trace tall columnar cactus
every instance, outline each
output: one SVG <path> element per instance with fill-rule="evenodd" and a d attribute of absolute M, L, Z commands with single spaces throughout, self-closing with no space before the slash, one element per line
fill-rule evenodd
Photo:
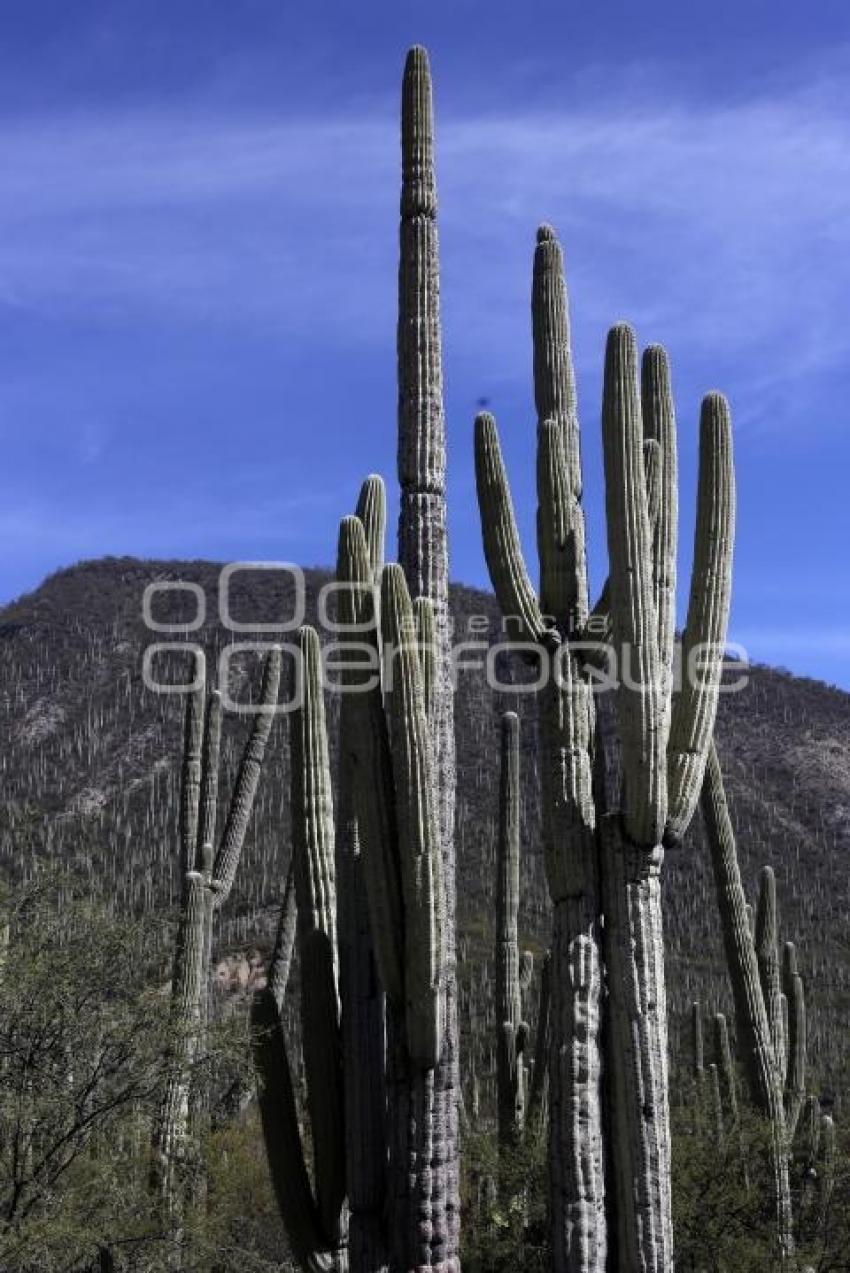
<path fill-rule="evenodd" d="M 254 1059 L 258 1077 L 258 1100 L 274 1189 L 293 1253 L 306 1270 L 343 1270 L 347 1269 L 343 1208 L 346 1190 L 343 1076 L 338 987 L 334 813 L 321 676 L 321 654 L 316 630 L 306 627 L 300 630 L 298 650 L 301 693 L 291 721 L 292 875 L 294 879 L 300 964 L 302 1042 L 313 1150 L 313 1184 L 305 1161 L 282 1012 L 291 946 L 289 892 L 284 895 L 279 936 L 268 971 L 266 987 L 256 993 L 252 1011 Z"/>
<path fill-rule="evenodd" d="M 806 1069 L 806 1031 L 804 994 L 793 945 L 786 945 L 784 963 L 788 1027 L 786 1031 L 780 976 L 775 881 L 771 867 L 762 870 L 755 933 L 751 925 L 738 862 L 736 844 L 716 749 L 712 742 L 703 782 L 701 803 L 711 853 L 727 962 L 735 1004 L 738 1040 L 751 1101 L 769 1122 L 777 1246 L 781 1260 L 789 1266 L 793 1259 L 794 1239 L 789 1173 L 790 1145 L 805 1097 Z"/>
<path fill-rule="evenodd" d="M 660 877 L 664 846 L 680 842 L 696 807 L 716 710 L 718 673 L 728 616 L 734 512 L 730 420 L 725 399 L 713 393 L 703 401 L 700 430 L 700 469 L 693 577 L 682 655 L 692 665 L 679 694 L 671 694 L 675 610 L 676 480 L 675 427 L 666 356 L 657 346 L 646 350 L 639 388 L 634 335 L 624 324 L 611 330 L 606 351 L 603 423 L 610 578 L 593 613 L 588 610 L 576 403 L 561 252 L 550 226 L 539 230 L 532 289 L 537 448 L 539 592 L 534 591 L 525 566 L 493 418 L 485 413 L 476 419 L 476 471 L 485 555 L 499 603 L 513 633 L 544 664 L 541 697 L 541 789 L 547 874 L 554 907 L 552 966 L 550 1177 L 554 1268 L 588 1273 L 605 1269 L 609 1251 L 601 1096 L 601 990 L 605 973 L 609 988 L 611 1099 L 608 1175 L 616 1192 L 616 1239 L 610 1245 L 619 1269 L 660 1271 L 672 1269 L 666 1009 L 662 949 Z M 616 679 L 617 752 L 609 729 L 595 741 L 592 667 L 609 660 Z M 587 644 L 600 631 L 611 643 L 602 653 Z"/>
<path fill-rule="evenodd" d="M 416 46 L 408 53 L 402 84 L 402 185 L 401 196 L 398 335 L 398 474 L 400 485 L 398 555 L 412 599 L 426 598 L 434 609 L 435 649 L 429 718 L 433 752 L 434 810 L 440 839 L 445 907 L 440 1056 L 434 1071 L 416 1080 L 415 1092 L 393 1085 L 390 1101 L 398 1094 L 402 1105 L 390 1109 L 390 1118 L 399 1130 L 399 1155 L 410 1168 L 392 1175 L 397 1209 L 407 1227 L 405 1267 L 450 1271 L 459 1268 L 459 1075 L 456 988 L 454 810 L 456 778 L 448 603 L 448 557 L 445 485 L 446 455 L 442 384 L 437 213 L 431 78 L 427 52 Z"/>
<path fill-rule="evenodd" d="M 340 745 L 340 794 L 345 803 L 345 829 L 336 836 L 336 865 L 329 850 L 334 836 L 317 637 L 311 628 L 301 634 L 305 704 L 293 717 L 293 836 L 299 917 L 299 950 L 316 964 L 311 985 L 303 983 L 302 1016 L 306 1072 L 315 1146 L 315 1189 L 311 1188 L 301 1149 L 289 1066 L 280 1022 L 279 977 L 271 965 L 268 989 L 258 997 L 254 1016 L 261 1030 L 256 1052 L 266 1142 L 281 1213 L 297 1257 L 306 1269 L 331 1260 L 342 1267 L 340 1212 L 346 1190 L 350 1208 L 349 1263 L 352 1273 L 411 1268 L 409 1249 L 418 1240 L 428 1252 L 433 1236 L 417 1227 L 415 1212 L 386 1197 L 389 1179 L 411 1168 L 406 1154 L 412 1129 L 392 1122 L 405 1094 L 410 1118 L 418 1121 L 428 1112 L 416 1105 L 420 1093 L 431 1093 L 442 1044 L 445 965 L 445 913 L 442 852 L 436 813 L 432 727 L 429 722 L 427 682 L 431 653 L 420 644 L 431 628 L 430 602 L 412 605 L 400 565 L 383 566 L 383 484 L 373 476 L 365 483 L 356 515 L 344 518 L 340 527 L 337 567 L 340 641 L 348 649 L 344 666 Z M 386 994 L 390 1056 L 384 1054 L 383 995 L 376 995 L 373 956 Z M 338 984 L 342 992 L 342 1039 L 331 1009 Z M 350 891 L 336 909 L 335 869 Z M 431 1161 L 435 1197 L 439 1196 L 441 1163 Z M 336 1075 L 348 1094 L 344 1120 Z M 323 1105 L 322 1091 L 339 1095 Z"/>
<path fill-rule="evenodd" d="M 280 651 L 272 650 L 265 660 L 260 695 L 251 732 L 242 756 L 218 851 L 214 852 L 218 806 L 219 759 L 222 718 L 220 693 L 214 689 L 207 696 L 205 656 L 199 651 L 194 655 L 193 683 L 196 688 L 188 695 L 185 722 L 180 825 L 180 852 L 183 887 L 171 990 L 172 1010 L 179 1037 L 153 1134 L 152 1175 L 161 1206 L 173 1225 L 178 1225 L 183 1203 L 181 1177 L 190 1148 L 189 1123 L 192 1065 L 202 1045 L 210 969 L 213 917 L 228 897 L 234 882 L 252 810 L 277 701 L 281 668 Z"/>
<path fill-rule="evenodd" d="M 522 1020 L 522 1005 L 518 935 L 520 859 L 520 829 L 519 720 L 514 712 L 506 712 L 501 721 L 501 760 L 499 822 L 497 852 L 495 972 L 497 1039 L 498 1124 L 500 1149 L 509 1150 L 516 1145 L 522 1133 L 525 1117 L 526 1083 L 524 1048 L 528 1031 Z"/>

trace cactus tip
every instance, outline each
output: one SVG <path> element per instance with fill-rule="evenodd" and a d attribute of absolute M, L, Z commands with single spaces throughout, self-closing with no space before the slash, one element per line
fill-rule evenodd
<path fill-rule="evenodd" d="M 540 244 L 546 242 L 556 241 L 557 236 L 554 227 L 548 223 L 541 223 L 537 230 L 537 243 Z"/>

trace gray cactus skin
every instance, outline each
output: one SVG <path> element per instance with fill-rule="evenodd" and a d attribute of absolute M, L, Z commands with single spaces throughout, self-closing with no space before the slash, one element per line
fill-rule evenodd
<path fill-rule="evenodd" d="M 535 387 L 538 416 L 538 544 L 542 581 L 536 594 L 525 567 L 493 417 L 480 414 L 475 425 L 476 474 L 485 555 L 494 589 L 512 633 L 526 647 L 557 654 L 561 673 L 541 691 L 541 788 L 547 873 L 554 906 L 550 1068 L 550 1182 L 555 1272 L 600 1273 L 609 1265 L 630 1273 L 668 1273 L 672 1268 L 667 1046 L 660 889 L 663 847 L 680 841 L 696 807 L 716 710 L 717 670 L 728 618 L 734 510 L 730 423 L 725 399 L 711 394 L 702 403 L 695 564 L 684 649 L 711 644 L 707 675 L 680 695 L 671 696 L 675 603 L 676 501 L 675 427 L 666 356 L 656 345 L 645 352 L 639 390 L 634 335 L 624 324 L 612 329 L 607 343 L 603 421 L 610 578 L 589 625 L 576 408 L 561 252 L 550 226 L 538 230 L 532 291 Z M 594 761 L 594 706 L 588 674 L 596 659 L 584 642 L 598 638 L 599 629 L 620 657 L 628 652 L 632 686 L 623 675 L 616 699 L 617 755 Z M 609 1163 L 603 1150 L 601 1008 L 603 976 L 608 986 Z M 615 1185 L 610 1224 L 606 1218 L 606 1174 Z"/>
<path fill-rule="evenodd" d="M 218 780 L 221 722 L 221 697 L 217 690 L 206 695 L 206 659 L 200 650 L 194 655 L 193 682 L 196 687 L 187 697 L 181 791 L 180 848 L 183 887 L 171 991 L 172 1013 L 181 1038 L 153 1132 L 151 1181 L 169 1226 L 176 1237 L 175 1250 L 179 1253 L 179 1232 L 183 1203 L 180 1173 L 190 1149 L 189 1138 L 191 1068 L 201 1045 L 206 1015 L 214 911 L 224 904 L 233 885 L 252 810 L 277 701 L 281 669 L 280 650 L 273 649 L 265 660 L 257 714 L 239 767 L 218 851 L 214 854 L 218 799 Z"/>

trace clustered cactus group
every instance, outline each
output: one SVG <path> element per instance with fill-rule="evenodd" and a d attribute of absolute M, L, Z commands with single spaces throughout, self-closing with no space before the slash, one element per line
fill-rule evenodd
<path fill-rule="evenodd" d="M 553 918 L 551 948 L 543 962 L 535 1062 L 531 1064 L 522 1002 L 533 965 L 520 957 L 519 720 L 503 716 L 496 894 L 495 976 L 499 1141 L 509 1154 L 531 1119 L 547 1122 L 552 1262 L 557 1273 L 669 1273 L 673 1270 L 668 1053 L 661 890 L 664 850 L 681 845 L 702 793 L 736 1004 L 738 1041 L 754 1101 L 773 1127 L 778 1259 L 793 1259 L 787 1150 L 805 1098 L 805 1010 L 792 946 L 786 946 L 783 995 L 772 877 L 766 874 L 754 939 L 749 923 L 712 739 L 730 601 L 735 495 L 729 408 L 717 392 L 702 400 L 693 567 L 685 634 L 676 641 L 677 469 L 676 424 L 667 355 L 655 344 L 638 357 L 636 335 L 622 323 L 607 335 L 602 413 L 609 575 L 595 608 L 589 598 L 577 404 L 562 250 L 551 226 L 542 225 L 534 253 L 531 312 L 536 413 L 539 585 L 535 590 L 525 565 L 494 418 L 485 412 L 475 420 L 475 468 L 485 556 L 507 633 L 539 675 L 539 775 L 545 863 Z M 459 1273 L 459 1081 L 455 952 L 454 741 L 449 649 L 445 466 L 431 82 L 426 53 L 414 47 L 404 71 L 398 337 L 400 509 L 397 564 L 384 564 L 385 492 L 379 477 L 366 479 L 355 513 L 340 524 L 337 563 L 338 617 L 344 651 L 335 809 L 318 633 L 308 626 L 299 632 L 300 699 L 290 718 L 292 857 L 267 983 L 253 999 L 254 1050 L 263 1127 L 275 1191 L 293 1253 L 305 1269 L 360 1273 Z M 248 777 L 238 779 L 233 832 L 212 863 L 208 802 L 214 803 L 218 705 L 214 697 L 205 717 L 195 694 L 187 716 L 183 843 L 187 882 L 174 999 L 187 1021 L 199 1018 L 198 970 L 208 963 L 209 912 L 229 891 L 250 806 Z M 311 1151 L 306 1150 L 281 1006 L 297 942 L 302 1042 Z M 725 1018 L 716 1019 L 718 1062 L 711 1072 L 718 1123 L 738 1099 Z M 160 1141 L 186 1126 L 186 1056 L 176 1069 L 180 1112 L 164 1115 Z M 258 765 L 268 728 L 260 716 L 248 752 Z M 263 703 L 276 699 L 279 660 L 266 668 Z"/>

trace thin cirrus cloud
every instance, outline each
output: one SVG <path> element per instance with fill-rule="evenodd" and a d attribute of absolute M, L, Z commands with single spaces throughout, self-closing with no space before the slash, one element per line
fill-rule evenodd
<path fill-rule="evenodd" d="M 357 456 L 343 474 L 344 447 L 323 436 L 329 354 L 336 382 L 356 381 L 356 412 L 365 469 L 387 466 L 393 443 L 377 436 L 392 431 L 399 141 L 395 114 L 380 108 L 315 117 L 171 108 L 7 120 L 0 138 L 0 320 L 6 333 L 34 330 L 40 342 L 37 360 L 0 355 L 0 418 L 23 421 L 19 467 L 3 476 L 0 552 L 8 596 L 75 557 L 121 551 L 169 555 L 256 555 L 290 536 L 302 561 L 330 560 L 333 522 L 362 475 Z M 456 116 L 438 102 L 438 153 L 447 393 L 458 440 L 480 395 L 491 396 L 502 420 L 530 419 L 528 292 L 534 228 L 541 219 L 555 222 L 566 251 L 583 418 L 594 419 L 605 328 L 622 316 L 671 349 L 682 418 L 693 424 L 700 393 L 720 383 L 732 396 L 741 463 L 740 597 L 769 572 L 759 529 L 760 445 L 789 490 L 794 462 L 772 444 L 784 436 L 793 458 L 799 432 L 837 440 L 844 422 L 830 405 L 850 352 L 850 328 L 843 319 L 850 282 L 850 94 L 836 77 L 803 88 L 721 104 L 644 94 L 637 106 L 597 92 L 581 107 Z M 200 436 L 188 498 L 176 479 L 146 502 L 131 489 L 136 470 L 133 430 L 165 426 L 194 375 L 213 384 L 190 405 L 198 421 L 212 417 L 220 358 L 205 347 L 206 333 L 224 331 L 236 350 L 282 348 L 301 378 L 295 430 L 286 435 L 285 478 L 313 493 L 300 506 L 278 498 L 279 452 L 242 489 L 231 449 L 213 466 L 219 436 Z M 458 578 L 485 582 L 471 491 L 471 459 L 452 443 L 454 562 Z M 533 514 L 533 468 L 517 432 L 504 442 L 529 533 Z M 781 657 L 789 638 L 770 615 L 759 628 L 745 607 L 741 616 L 759 658 Z M 138 336 L 167 331 L 175 364 L 138 376 Z M 845 646 L 833 642 L 810 667 L 850 680 Z M 598 480 L 587 484 L 593 543 L 604 544 Z M 824 571 L 840 566 L 840 536 L 821 536 Z M 111 365 L 101 375 L 98 325 L 109 332 Z M 75 462 L 88 473 L 80 499 L 67 475 Z M 52 512 L 51 481 L 62 490 L 61 517 Z M 91 327 L 81 353 L 67 335 Z M 684 475 L 693 477 L 692 428 Z M 375 366 L 374 384 L 359 373 Z M 225 504 L 203 501 L 214 490 Z"/>
<path fill-rule="evenodd" d="M 850 281 L 850 150 L 841 104 L 834 95 L 807 93 L 722 107 L 644 103 L 636 112 L 598 106 L 583 111 L 440 120 L 439 154 L 446 313 L 457 356 L 472 355 L 475 338 L 501 350 L 513 346 L 515 315 L 526 311 L 528 241 L 536 221 L 552 217 L 565 240 L 573 280 L 583 295 L 582 324 L 595 329 L 621 313 L 662 334 L 686 323 L 690 345 L 707 349 L 721 368 L 754 351 L 752 379 L 761 392 L 842 358 L 848 346 L 847 326 L 835 322 Z M 394 119 L 378 116 L 351 119 L 219 120 L 145 113 L 97 121 L 87 118 L 18 124 L 0 138 L 0 304 L 58 311 L 107 305 L 122 316 L 156 310 L 174 321 L 272 321 L 303 339 L 373 340 L 384 332 L 383 309 L 393 294 L 398 143 Z M 505 376 L 515 368 L 500 358 Z"/>

